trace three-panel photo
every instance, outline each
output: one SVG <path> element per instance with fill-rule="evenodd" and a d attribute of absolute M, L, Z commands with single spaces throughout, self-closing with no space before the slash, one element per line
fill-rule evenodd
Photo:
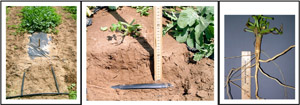
<path fill-rule="evenodd" d="M 201 104 L 209 105 L 228 104 L 299 104 L 299 2 L 224 2 L 220 1 L 200 2 L 103 2 L 99 1 L 45 2 L 8 2 L 4 0 L 1 5 L 1 104 L 82 104 L 86 105 L 113 104 Z"/>

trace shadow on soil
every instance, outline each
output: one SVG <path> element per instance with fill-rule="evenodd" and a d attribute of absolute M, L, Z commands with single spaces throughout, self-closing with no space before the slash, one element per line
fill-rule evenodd
<path fill-rule="evenodd" d="M 154 51 L 152 47 L 151 46 L 144 37 L 141 36 L 139 37 L 134 38 L 140 43 L 145 50 L 149 53 L 150 57 L 149 59 L 150 63 L 150 69 L 153 80 L 154 80 L 154 58 L 153 54 L 154 56 Z M 125 19 L 120 16 L 116 11 L 110 11 L 109 13 L 116 19 L 119 21 L 125 22 L 128 23 Z"/>

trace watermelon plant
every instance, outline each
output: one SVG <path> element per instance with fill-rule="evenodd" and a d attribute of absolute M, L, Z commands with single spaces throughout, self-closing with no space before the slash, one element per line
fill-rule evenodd
<path fill-rule="evenodd" d="M 149 6 L 132 6 L 130 7 L 135 8 L 137 13 L 140 13 L 140 16 L 148 16 L 149 14 L 150 13 L 148 11 L 153 8 Z"/>
<path fill-rule="evenodd" d="M 163 16 L 172 21 L 169 24 L 165 25 L 163 29 L 163 34 L 164 36 L 167 32 L 168 33 L 174 37 L 175 37 L 178 42 L 182 43 L 186 43 L 189 50 L 193 52 L 194 52 L 193 59 L 194 61 L 198 61 L 202 59 L 204 57 L 210 57 L 214 52 L 214 7 L 210 6 L 203 6 L 199 7 L 183 7 L 179 9 L 184 9 L 179 12 L 176 11 L 176 7 L 167 8 L 163 9 Z"/>
<path fill-rule="evenodd" d="M 60 24 L 61 24 L 61 16 L 56 13 L 56 9 L 52 7 L 46 6 L 27 6 L 23 8 L 22 7 L 21 14 L 22 12 L 21 17 L 22 15 L 21 23 L 18 28 L 16 32 L 21 34 L 25 32 L 32 33 L 37 32 L 54 33 L 59 32 L 54 28 L 57 26 Z"/>
<path fill-rule="evenodd" d="M 115 31 L 119 31 L 123 33 L 122 36 L 130 35 L 134 37 L 136 37 L 140 35 L 141 33 L 138 31 L 141 30 L 142 26 L 139 24 L 133 24 L 135 21 L 135 19 L 133 19 L 130 24 L 123 22 L 120 21 L 116 24 L 112 24 L 112 27 L 111 25 L 110 30 L 114 32 Z"/>
<path fill-rule="evenodd" d="M 69 86 L 68 87 L 69 95 L 69 99 L 77 99 L 77 97 L 76 84 L 74 83 Z"/>
<path fill-rule="evenodd" d="M 63 6 L 63 9 L 68 12 L 71 13 L 71 16 L 75 21 L 77 17 L 77 7 L 75 6 Z"/>

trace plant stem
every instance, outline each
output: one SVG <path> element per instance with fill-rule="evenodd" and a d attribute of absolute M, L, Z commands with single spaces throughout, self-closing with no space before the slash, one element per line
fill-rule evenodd
<path fill-rule="evenodd" d="M 256 57 L 255 63 L 256 67 L 255 68 L 255 83 L 256 87 L 255 91 L 255 95 L 257 99 L 261 99 L 258 95 L 258 88 L 259 90 L 258 83 L 258 72 L 260 65 L 259 61 L 260 57 L 261 46 L 262 36 L 260 33 L 259 35 L 256 31 L 255 36 L 256 36 L 255 51 L 255 59 Z"/>

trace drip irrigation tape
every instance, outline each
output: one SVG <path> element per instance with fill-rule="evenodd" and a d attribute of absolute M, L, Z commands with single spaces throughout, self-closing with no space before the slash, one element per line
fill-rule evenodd
<path fill-rule="evenodd" d="M 125 85 L 116 85 L 111 87 L 111 88 L 116 89 L 153 89 L 166 88 L 171 87 L 173 86 L 169 83 L 155 83 L 151 84 L 139 84 Z"/>
<path fill-rule="evenodd" d="M 36 93 L 34 94 L 28 94 L 24 95 L 12 96 L 6 97 L 6 99 L 10 99 L 14 98 L 23 97 L 35 96 L 48 95 L 69 95 L 69 93 Z"/>
<path fill-rule="evenodd" d="M 55 75 L 53 67 L 51 66 L 52 73 L 54 78 L 55 83 L 58 93 L 60 93 L 59 88 L 59 86 L 56 79 L 56 75 Z"/>
<path fill-rule="evenodd" d="M 10 96 L 6 97 L 6 99 L 10 99 L 14 98 L 23 97 L 35 96 L 48 95 L 69 95 L 69 93 L 60 93 L 59 88 L 59 86 L 57 82 L 56 76 L 54 72 L 53 66 L 51 66 L 51 68 L 54 79 L 57 90 L 57 93 L 39 93 L 29 94 L 23 95 L 23 90 L 25 77 L 26 75 L 25 74 L 26 72 L 23 73 L 23 76 L 21 90 L 21 95 L 15 96 Z"/>
<path fill-rule="evenodd" d="M 24 71 L 23 76 L 21 88 L 21 95 L 23 95 L 23 91 L 24 83 L 25 76 L 25 72 Z"/>

